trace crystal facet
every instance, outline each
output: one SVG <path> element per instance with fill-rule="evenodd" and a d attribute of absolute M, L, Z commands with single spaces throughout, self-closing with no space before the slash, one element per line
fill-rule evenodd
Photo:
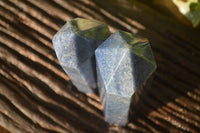
<path fill-rule="evenodd" d="M 84 93 L 91 93 L 95 91 L 96 87 L 96 69 L 94 52 L 95 50 L 109 35 L 110 34 L 107 26 L 106 25 L 96 21 L 84 19 L 82 18 L 76 18 L 66 23 L 55 35 L 53 39 L 53 43 L 57 57 L 61 65 L 64 70 L 68 75 L 78 90 Z"/>
<path fill-rule="evenodd" d="M 95 51 L 97 70 L 97 75 L 98 87 L 100 95 L 104 108 L 104 112 L 106 121 L 112 123 L 122 125 L 126 125 L 128 119 L 129 111 L 133 96 L 140 88 L 149 78 L 156 69 L 156 65 L 149 42 L 147 40 L 130 33 L 122 31 L 117 31 L 113 34 L 98 47 Z"/>

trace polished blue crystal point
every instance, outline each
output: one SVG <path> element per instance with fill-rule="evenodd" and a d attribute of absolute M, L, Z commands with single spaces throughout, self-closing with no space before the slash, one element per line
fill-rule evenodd
<path fill-rule="evenodd" d="M 106 121 L 112 123 L 122 125 L 126 125 L 127 123 L 131 101 L 133 96 L 136 92 L 152 74 L 156 70 L 156 65 L 149 42 L 147 40 L 130 33 L 122 31 L 117 31 L 113 34 L 98 47 L 95 51 L 97 70 L 97 74 L 98 88 L 100 95 L 104 108 L 104 112 Z"/>
<path fill-rule="evenodd" d="M 106 25 L 96 21 L 84 19 L 82 18 L 76 18 L 66 23 L 55 35 L 53 39 L 53 43 L 57 57 L 62 67 L 72 81 L 72 83 L 76 86 L 78 90 L 84 93 L 91 93 L 95 91 L 96 87 L 96 69 L 94 52 L 95 50 L 109 35 L 110 34 L 107 26 Z"/>

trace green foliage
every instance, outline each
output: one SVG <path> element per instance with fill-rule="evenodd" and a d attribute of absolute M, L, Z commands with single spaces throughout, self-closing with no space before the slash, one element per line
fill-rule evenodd
<path fill-rule="evenodd" d="M 190 9 L 188 13 L 186 13 L 186 17 L 191 21 L 194 27 L 196 27 L 200 22 L 200 0 L 197 1 L 199 2 L 196 3 L 192 2 L 191 4 L 190 2 L 189 9 Z"/>
<path fill-rule="evenodd" d="M 198 25 L 200 22 L 200 0 L 173 0 L 174 4 L 178 7 L 180 12 L 184 15 L 190 20 L 194 27 L 198 26 Z"/>

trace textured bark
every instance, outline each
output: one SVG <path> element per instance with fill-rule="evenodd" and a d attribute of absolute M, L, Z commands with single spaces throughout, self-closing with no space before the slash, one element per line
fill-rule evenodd
<path fill-rule="evenodd" d="M 184 25 L 174 18 L 139 1 L 133 0 L 120 1 L 112 0 L 51 0 L 0 0 L 0 106 L 0 125 L 14 133 L 27 133 L 56 132 L 62 133 L 69 132 L 149 132 L 192 132 L 196 133 L 200 132 L 200 71 L 199 67 L 200 49 L 200 33 L 199 29 L 194 29 L 190 26 Z M 151 89 L 146 92 L 144 97 L 142 97 L 135 113 L 131 115 L 129 124 L 125 127 L 107 124 L 104 120 L 102 109 L 98 95 L 85 95 L 77 91 L 70 81 L 68 77 L 61 68 L 56 57 L 51 41 L 53 36 L 60 27 L 67 21 L 78 16 L 90 19 L 95 19 L 108 24 L 112 32 L 119 29 L 133 32 L 148 38 L 151 42 L 152 46 L 158 66 Z"/>

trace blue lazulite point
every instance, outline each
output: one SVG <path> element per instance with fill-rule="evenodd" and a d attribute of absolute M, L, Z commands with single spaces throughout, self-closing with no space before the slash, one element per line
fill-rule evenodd
<path fill-rule="evenodd" d="M 84 93 L 91 93 L 95 91 L 96 87 L 96 69 L 94 53 L 95 50 L 109 35 L 110 34 L 107 26 L 106 25 L 96 21 L 84 19 L 82 18 L 76 18 L 66 23 L 55 35 L 53 39 L 53 43 L 57 57 L 62 67 L 67 74 L 70 78 L 75 86 L 76 86 L 78 90 Z"/>
<path fill-rule="evenodd" d="M 98 88 L 100 95 L 104 108 L 104 112 L 106 121 L 116 124 L 122 125 L 126 125 L 128 118 L 130 105 L 132 101 L 131 101 L 133 96 L 136 92 L 152 74 L 156 68 L 156 63 L 148 40 L 139 37 L 133 34 L 126 32 L 122 31 L 118 31 L 113 34 L 98 47 L 95 52 L 97 69 Z"/>

